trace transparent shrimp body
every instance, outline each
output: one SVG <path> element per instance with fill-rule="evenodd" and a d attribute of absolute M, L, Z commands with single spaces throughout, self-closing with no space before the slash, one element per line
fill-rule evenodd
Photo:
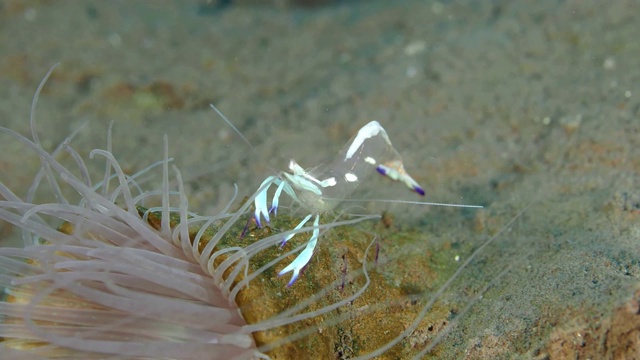
<path fill-rule="evenodd" d="M 279 272 L 279 276 L 292 271 L 293 275 L 288 286 L 294 283 L 300 272 L 312 257 L 319 235 L 319 214 L 332 210 L 344 199 L 351 195 L 360 183 L 375 170 L 395 181 L 402 181 L 407 187 L 423 196 L 424 191 L 413 178 L 408 175 L 404 168 L 401 156 L 393 147 L 385 130 L 377 121 L 372 121 L 363 127 L 358 132 L 345 146 L 334 161 L 307 171 L 291 159 L 289 166 L 290 173 L 284 172 L 279 176 L 268 177 L 261 185 L 262 190 L 255 200 L 255 217 L 257 224 L 261 227 L 261 216 L 269 223 L 269 213 L 277 213 L 279 198 L 283 191 L 310 212 L 294 230 L 300 229 L 314 216 L 314 229 L 311 237 L 304 250 L 289 265 Z M 267 192 L 272 184 L 277 185 L 270 208 L 267 204 Z M 283 245 L 295 234 L 291 234 L 283 239 Z"/>

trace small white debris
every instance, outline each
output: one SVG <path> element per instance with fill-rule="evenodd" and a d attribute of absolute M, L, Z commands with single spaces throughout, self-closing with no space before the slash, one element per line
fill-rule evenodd
<path fill-rule="evenodd" d="M 444 9 L 444 5 L 440 2 L 434 2 L 433 4 L 432 2 L 431 11 L 436 15 L 440 15 L 443 11 Z"/>
<path fill-rule="evenodd" d="M 550 117 L 547 116 L 542 119 L 542 123 L 545 125 L 548 125 L 552 122 L 551 121 Z"/>
<path fill-rule="evenodd" d="M 582 119 L 582 114 L 578 114 L 575 116 L 570 116 L 562 117 L 559 122 L 561 127 L 569 134 L 570 134 L 577 130 L 579 127 L 581 123 Z"/>
<path fill-rule="evenodd" d="M 609 56 L 608 58 L 607 56 L 603 62 L 603 68 L 606 70 L 614 70 L 616 67 L 616 62 L 614 58 Z"/>
<path fill-rule="evenodd" d="M 217 131 L 217 136 L 218 140 L 224 143 L 227 143 L 231 141 L 231 136 L 232 134 L 225 128 L 223 128 Z"/>
<path fill-rule="evenodd" d="M 407 68 L 406 72 L 406 76 L 409 78 L 414 78 L 417 74 L 417 69 L 415 66 L 411 66 Z"/>
<path fill-rule="evenodd" d="M 455 261 L 458 262 L 459 262 L 460 258 L 459 254 L 458 256 L 457 254 L 454 258 Z"/>
<path fill-rule="evenodd" d="M 626 98 L 630 98 L 632 95 L 631 91 L 628 90 L 624 92 L 626 93 L 624 94 Z"/>
<path fill-rule="evenodd" d="M 112 33 L 108 35 L 107 40 L 113 47 L 118 47 L 121 45 L 122 41 L 122 40 L 119 34 L 116 33 Z"/>
<path fill-rule="evenodd" d="M 404 53 L 408 56 L 412 56 L 418 54 L 422 52 L 426 49 L 426 43 L 423 41 L 416 41 L 407 45 L 404 49 Z"/>
<path fill-rule="evenodd" d="M 26 21 L 32 22 L 36 20 L 37 16 L 37 10 L 33 8 L 28 8 L 24 11 L 23 15 Z"/>

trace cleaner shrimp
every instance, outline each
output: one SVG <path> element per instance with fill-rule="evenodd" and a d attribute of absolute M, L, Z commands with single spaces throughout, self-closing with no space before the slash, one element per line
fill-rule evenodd
<path fill-rule="evenodd" d="M 346 144 L 333 162 L 306 170 L 291 158 L 289 164 L 289 172 L 284 171 L 266 178 L 260 186 L 254 201 L 254 218 L 258 226 L 262 228 L 262 218 L 268 225 L 270 221 L 270 214 L 277 215 L 280 197 L 283 191 L 299 205 L 309 212 L 294 229 L 292 233 L 284 237 L 280 245 L 282 247 L 307 223 L 314 217 L 312 234 L 305 247 L 292 262 L 278 273 L 279 277 L 292 271 L 292 277 L 286 286 L 290 287 L 298 279 L 301 270 L 310 262 L 320 234 L 320 215 L 331 211 L 352 194 L 363 180 L 370 176 L 374 169 L 380 174 L 394 181 L 402 182 L 411 190 L 421 196 L 425 196 L 425 190 L 405 170 L 402 157 L 393 146 L 386 131 L 379 122 L 374 120 L 363 126 Z M 414 201 L 406 201 L 411 204 L 473 208 L 483 208 L 478 205 L 455 204 Z M 212 109 L 252 148 L 251 144 L 221 111 L 211 104 Z M 270 207 L 268 203 L 268 192 L 272 185 L 276 186 Z"/>

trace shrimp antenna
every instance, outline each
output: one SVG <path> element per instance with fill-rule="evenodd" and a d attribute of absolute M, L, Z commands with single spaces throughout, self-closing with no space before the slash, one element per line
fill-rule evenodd
<path fill-rule="evenodd" d="M 228 126 L 232 128 L 237 135 L 247 144 L 253 153 L 257 155 L 258 153 L 254 146 L 248 140 L 236 126 L 217 108 L 212 104 L 210 104 L 210 106 L 225 122 Z M 272 173 L 277 174 L 278 172 L 270 166 L 266 164 L 269 169 Z"/>
<path fill-rule="evenodd" d="M 401 200 L 387 199 L 339 199 L 325 198 L 331 200 L 339 200 L 343 202 L 373 202 L 392 203 L 396 203 L 417 205 L 440 206 L 450 207 L 469 208 L 484 208 L 484 206 L 480 205 L 457 204 L 451 203 L 424 202 L 422 201 Z"/>
<path fill-rule="evenodd" d="M 253 146 L 239 130 L 234 125 L 221 111 L 212 104 L 210 104 L 210 107 L 226 122 L 228 126 L 232 128 L 251 149 L 254 153 L 256 150 Z"/>

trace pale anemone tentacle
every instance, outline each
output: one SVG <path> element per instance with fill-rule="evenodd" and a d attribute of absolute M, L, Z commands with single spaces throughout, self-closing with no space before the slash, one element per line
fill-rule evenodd
<path fill-rule="evenodd" d="M 37 103 L 40 95 L 45 84 L 55 69 L 61 63 L 56 63 L 49 69 L 39 84 L 32 100 L 30 112 L 30 122 L 29 122 L 32 139 L 36 147 L 42 149 L 41 143 L 38 136 L 36 128 L 36 123 L 35 121 L 36 117 Z M 68 203 L 61 190 L 58 183 L 52 175 L 50 170 L 48 161 L 41 157 L 41 162 L 42 170 L 45 175 L 55 197 L 58 202 Z M 37 187 L 37 184 L 33 184 Z"/>
<path fill-rule="evenodd" d="M 164 237 L 170 235 L 170 221 L 169 200 L 169 196 L 163 196 L 162 199 L 161 231 Z M 169 188 L 168 149 L 168 138 L 166 133 L 163 138 L 164 142 L 164 157 L 165 161 L 162 162 L 162 187 L 161 189 L 165 194 L 169 192 Z"/>

